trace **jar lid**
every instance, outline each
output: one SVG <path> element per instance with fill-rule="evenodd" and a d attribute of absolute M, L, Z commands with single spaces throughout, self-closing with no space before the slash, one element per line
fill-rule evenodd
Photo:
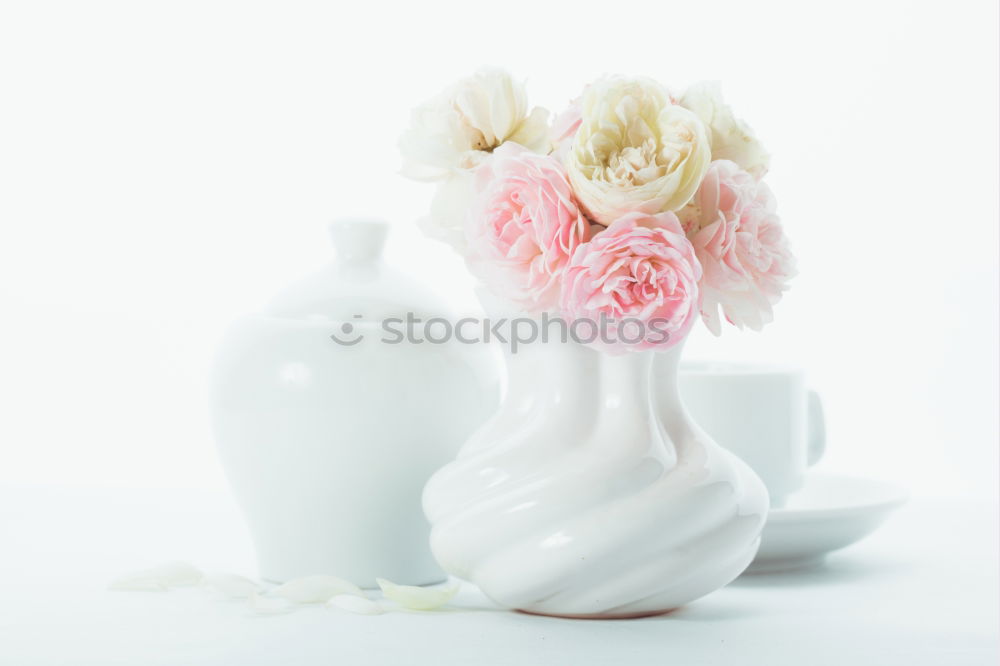
<path fill-rule="evenodd" d="M 405 318 L 409 311 L 420 318 L 447 315 L 448 307 L 427 288 L 413 278 L 386 265 L 382 256 L 389 225 L 384 220 L 371 218 L 345 218 L 333 221 L 328 228 L 333 242 L 336 260 L 333 264 L 290 285 L 278 293 L 264 309 L 265 314 L 281 318 L 345 322 L 374 322 L 389 318 Z"/>

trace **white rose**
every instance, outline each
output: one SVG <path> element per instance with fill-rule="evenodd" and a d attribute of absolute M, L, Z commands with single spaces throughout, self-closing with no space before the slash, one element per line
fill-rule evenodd
<path fill-rule="evenodd" d="M 475 168 L 496 148 L 508 140 L 537 152 L 548 152 L 548 111 L 539 107 L 529 110 L 524 85 L 512 79 L 509 73 L 495 69 L 484 69 L 459 82 L 413 110 L 409 129 L 400 137 L 399 146 L 404 162 L 402 175 L 418 180 L 439 180 L 447 178 L 457 171 Z"/>
<path fill-rule="evenodd" d="M 770 157 L 748 125 L 740 119 L 735 117 L 731 109 L 723 100 L 719 82 L 697 82 L 689 87 L 680 100 L 680 104 L 697 115 L 708 129 L 711 143 L 712 160 L 730 160 L 759 179 L 768 171 Z"/>
<path fill-rule="evenodd" d="M 474 178 L 471 171 L 458 171 L 437 184 L 436 190 L 430 206 L 429 213 L 418 221 L 419 228 L 429 237 L 446 243 L 463 255 L 466 247 L 465 230 L 465 222 L 475 190 Z"/>
<path fill-rule="evenodd" d="M 583 94 L 580 124 L 565 162 L 574 191 L 582 207 L 593 220 L 607 226 L 626 213 L 637 212 L 652 214 L 679 209 L 693 196 L 712 158 L 706 130 L 697 116 L 673 102 L 665 88 L 652 80 L 610 77 L 590 85 Z"/>

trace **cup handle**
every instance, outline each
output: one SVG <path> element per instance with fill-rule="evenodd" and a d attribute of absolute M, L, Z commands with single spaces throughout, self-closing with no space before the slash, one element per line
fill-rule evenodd
<path fill-rule="evenodd" d="M 825 419 L 821 399 L 816 391 L 809 389 L 808 394 L 807 428 L 808 438 L 808 456 L 807 461 L 810 466 L 816 464 L 823 456 L 826 446 L 826 434 Z"/>

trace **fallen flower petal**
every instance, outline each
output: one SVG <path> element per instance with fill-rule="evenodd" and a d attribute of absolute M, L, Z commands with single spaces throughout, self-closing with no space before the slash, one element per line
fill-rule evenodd
<path fill-rule="evenodd" d="M 325 602 L 337 595 L 351 595 L 363 597 L 364 593 L 359 587 L 349 581 L 331 575 L 313 575 L 288 581 L 274 589 L 271 594 L 296 603 L 320 603 Z"/>
<path fill-rule="evenodd" d="M 172 561 L 147 569 L 127 574 L 116 579 L 109 584 L 109 589 L 117 591 L 140 591 L 163 590 L 175 587 L 194 586 L 203 580 L 202 572 L 189 563 L 178 561 Z"/>
<path fill-rule="evenodd" d="M 405 585 L 400 585 L 384 579 L 378 578 L 376 580 L 386 598 L 394 601 L 404 608 L 415 610 L 433 610 L 449 602 L 457 593 L 460 585 L 454 584 L 443 587 L 428 588 Z"/>
<path fill-rule="evenodd" d="M 202 583 L 209 589 L 228 599 L 246 599 L 259 592 L 261 586 L 254 581 L 239 575 L 222 573 L 207 575 Z"/>
<path fill-rule="evenodd" d="M 348 594 L 342 594 L 333 597 L 328 603 L 328 606 L 358 614 L 371 615 L 375 615 L 383 613 L 381 606 L 376 602 L 367 598 Z"/>

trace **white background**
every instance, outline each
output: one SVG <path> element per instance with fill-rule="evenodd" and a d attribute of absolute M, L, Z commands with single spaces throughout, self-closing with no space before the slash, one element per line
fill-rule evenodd
<path fill-rule="evenodd" d="M 655 1 L 331 2 L 0 2 L 0 481 L 8 527 L 22 550 L 3 570 L 18 572 L 23 600 L 34 595 L 34 580 L 68 579 L 76 558 L 101 559 L 104 574 L 146 562 L 174 544 L 211 543 L 244 564 L 250 556 L 232 507 L 200 510 L 197 499 L 226 491 L 210 435 L 206 387 L 213 351 L 228 321 L 262 304 L 272 292 L 331 257 L 324 224 L 334 216 L 382 214 L 395 224 L 391 258 L 426 277 L 464 309 L 471 307 L 470 280 L 448 248 L 421 239 L 412 224 L 428 207 L 430 188 L 401 179 L 396 144 L 412 106 L 483 64 L 502 66 L 528 81 L 532 102 L 557 111 L 589 81 L 604 73 L 644 74 L 677 89 L 699 79 L 720 79 L 732 107 L 752 125 L 775 157 L 769 177 L 802 271 L 764 333 L 696 334 L 688 357 L 799 362 L 825 398 L 830 432 L 826 469 L 896 481 L 912 491 L 914 509 L 866 552 L 868 565 L 896 547 L 920 556 L 928 568 L 904 569 L 886 559 L 884 578 L 842 569 L 831 582 L 860 581 L 857 589 L 814 579 L 810 594 L 840 595 L 828 608 L 829 621 L 853 617 L 858 598 L 869 599 L 859 621 L 869 640 L 884 636 L 929 660 L 938 635 L 984 650 L 997 600 L 988 556 L 995 545 L 998 455 L 998 13 L 997 2 L 675 2 Z M 808 655 L 816 635 L 806 597 L 754 597 L 729 588 L 692 611 L 709 644 L 760 647 L 759 630 L 799 618 L 797 663 Z M 136 638 L 190 613 L 128 600 L 94 614 L 89 596 L 67 606 L 47 600 L 16 607 L 32 609 L 93 649 L 94 663 L 107 664 L 90 628 L 112 635 L 116 616 L 133 616 L 137 634 L 116 649 L 147 654 L 173 637 Z M 960 537 L 942 537 L 935 526 L 962 524 L 954 501 L 976 501 L 990 510 Z M 712 614 L 733 601 L 768 611 L 740 633 Z M 11 633 L 26 656 L 52 641 L 41 624 Z M 618 625 L 607 645 L 636 646 L 653 635 L 636 625 Z M 546 644 L 517 615 L 491 619 L 538 648 Z M 187 489 L 185 510 L 160 497 L 158 489 Z M 217 625 L 203 624 L 198 645 L 210 646 Z M 911 610 L 908 621 L 893 624 L 894 602 Z M 950 563 L 979 557 L 958 579 Z M 251 651 L 239 622 L 230 640 Z M 575 645 L 580 625 L 570 625 L 562 640 Z M 74 507 L 60 497 L 100 498 Z M 839 649 L 864 650 L 836 638 Z M 128 509 L 133 529 L 121 529 Z"/>
<path fill-rule="evenodd" d="M 698 334 L 687 349 L 690 357 L 792 361 L 803 365 L 827 403 L 830 438 L 826 467 L 897 480 L 919 494 L 997 496 L 998 9 L 995 2 L 729 3 L 603 2 L 544 3 L 533 0 L 485 3 L 91 3 L 5 2 L 0 5 L 0 406 L 0 482 L 219 487 L 224 484 L 209 434 L 206 381 L 214 346 L 226 323 L 331 256 L 324 225 L 332 217 L 358 213 L 388 216 L 399 228 L 391 253 L 467 306 L 469 279 L 446 247 L 418 238 L 412 222 L 426 210 L 431 189 L 401 179 L 395 143 L 413 105 L 484 63 L 503 66 L 528 81 L 532 102 L 557 111 L 589 81 L 604 72 L 644 73 L 678 89 L 698 79 L 719 79 L 736 112 L 750 122 L 774 155 L 771 182 L 802 270 L 765 333 Z"/>

